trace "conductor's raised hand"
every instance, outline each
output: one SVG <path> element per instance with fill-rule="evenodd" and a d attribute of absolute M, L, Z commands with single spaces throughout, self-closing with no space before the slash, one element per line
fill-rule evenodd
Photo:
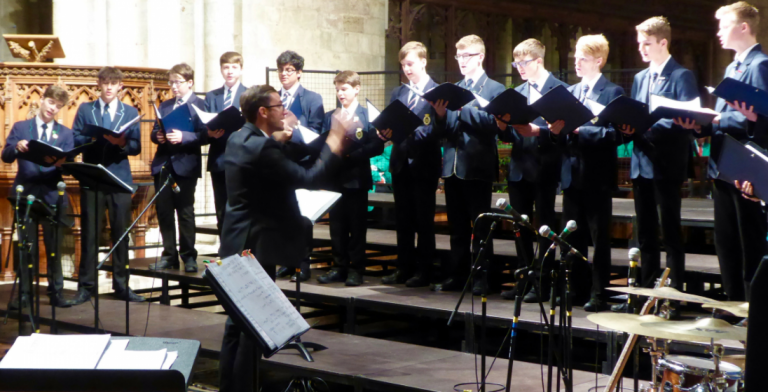
<path fill-rule="evenodd" d="M 352 141 L 346 136 L 355 133 L 356 129 L 362 127 L 362 125 L 358 119 L 350 114 L 344 112 L 340 109 L 336 109 L 331 118 L 331 129 L 328 138 L 326 142 L 334 154 L 341 156 L 345 147 Z"/>
<path fill-rule="evenodd" d="M 748 107 L 745 102 L 734 101 L 734 103 L 726 102 L 728 106 L 735 110 L 736 110 L 743 114 L 749 121 L 753 122 L 757 122 L 757 115 L 754 111 L 754 106 L 752 105 Z"/>
<path fill-rule="evenodd" d="M 283 130 L 274 132 L 272 134 L 272 138 L 277 141 L 281 143 L 285 143 L 292 139 L 293 129 L 289 128 L 284 128 Z"/>
<path fill-rule="evenodd" d="M 624 124 L 620 126 L 619 130 L 624 134 L 630 136 L 634 134 L 635 133 L 635 129 L 626 124 Z"/>
<path fill-rule="evenodd" d="M 444 119 L 447 112 L 447 107 L 449 103 L 448 101 L 444 101 L 443 99 L 440 99 L 435 102 L 428 101 L 429 103 L 434 109 L 438 118 L 440 119 Z"/>
<path fill-rule="evenodd" d="M 289 130 L 293 130 L 299 125 L 299 121 L 295 114 L 289 110 L 285 110 L 284 119 L 282 120 L 284 124 L 284 129 Z"/>

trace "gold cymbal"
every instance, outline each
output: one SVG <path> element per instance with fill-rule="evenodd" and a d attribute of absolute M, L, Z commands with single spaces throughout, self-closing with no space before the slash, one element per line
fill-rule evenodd
<path fill-rule="evenodd" d="M 708 339 L 725 339 L 741 341 L 745 341 L 747 336 L 747 329 L 742 327 L 736 327 L 723 320 L 712 318 L 701 318 L 703 319 L 688 321 L 674 321 L 647 323 L 640 324 L 642 327 L 647 328 L 656 329 L 667 332 L 679 334 L 690 335 Z"/>
<path fill-rule="evenodd" d="M 725 301 L 718 304 L 703 304 L 702 307 L 705 308 L 711 308 L 723 310 L 734 315 L 738 317 L 748 317 L 749 306 L 748 302 L 729 301 Z"/>
<path fill-rule="evenodd" d="M 678 301 L 708 304 L 718 304 L 721 302 L 704 297 L 681 292 L 671 287 L 664 287 L 655 289 L 631 287 L 608 287 L 607 290 L 610 290 L 635 295 L 645 296 Z"/>
<path fill-rule="evenodd" d="M 702 342 L 706 342 L 708 339 L 686 334 L 679 332 L 672 332 L 664 331 L 654 327 L 645 327 L 644 324 L 663 324 L 671 322 L 661 317 L 653 315 L 649 315 L 641 316 L 633 314 L 604 312 L 604 313 L 589 314 L 587 318 L 592 322 L 606 328 L 617 330 L 638 335 L 647 336 L 661 339 Z"/>

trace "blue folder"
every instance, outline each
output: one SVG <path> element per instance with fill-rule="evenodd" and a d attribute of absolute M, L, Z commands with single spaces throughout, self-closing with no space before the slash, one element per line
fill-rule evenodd
<path fill-rule="evenodd" d="M 743 144 L 731 136 L 726 134 L 724 140 L 718 161 L 718 179 L 731 183 L 735 181 L 748 181 L 752 183 L 754 190 L 755 196 L 763 200 L 768 200 L 768 152 L 753 143 Z"/>
<path fill-rule="evenodd" d="M 725 100 L 732 103 L 735 101 L 745 102 L 748 108 L 754 105 L 754 112 L 768 117 L 768 92 L 748 84 L 729 77 L 726 77 L 712 92 L 712 94 Z"/>

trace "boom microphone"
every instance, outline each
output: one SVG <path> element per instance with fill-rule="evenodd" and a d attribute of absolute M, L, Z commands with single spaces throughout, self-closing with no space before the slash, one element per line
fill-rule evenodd
<path fill-rule="evenodd" d="M 560 238 L 564 239 L 573 232 L 577 230 L 578 228 L 576 221 L 572 220 L 569 220 L 560 235 Z M 550 251 L 554 251 L 557 245 L 553 242 L 545 254 L 544 258 L 546 258 L 550 252 Z"/>
<path fill-rule="evenodd" d="M 24 217 L 23 221 L 25 225 L 28 220 L 29 214 L 31 207 L 35 200 L 35 196 L 31 194 L 27 196 L 27 206 Z"/>
<path fill-rule="evenodd" d="M 540 228 L 540 235 L 549 239 L 555 243 L 563 249 L 567 250 L 571 254 L 576 255 L 583 258 L 586 262 L 587 258 L 556 234 L 552 232 L 549 226 L 545 225 Z"/>
<path fill-rule="evenodd" d="M 523 215 L 520 214 L 515 210 L 511 207 L 505 199 L 502 198 L 497 200 L 496 207 L 502 210 L 506 213 L 512 216 L 516 222 L 526 227 L 535 232 L 536 231 L 527 219 L 523 219 Z"/>

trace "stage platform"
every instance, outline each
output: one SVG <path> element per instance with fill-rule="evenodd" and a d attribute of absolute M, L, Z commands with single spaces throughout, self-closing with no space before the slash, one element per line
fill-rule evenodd
<path fill-rule="evenodd" d="M 456 383 L 475 381 L 475 355 L 466 353 L 320 330 L 310 330 L 302 339 L 324 345 L 329 349 L 312 354 L 316 362 L 306 362 L 295 352 L 280 353 L 262 362 L 262 369 L 289 373 L 293 377 L 319 377 L 330 382 L 353 386 L 355 391 L 432 391 L 451 392 Z M 201 344 L 202 355 L 218 359 L 226 316 L 208 312 L 148 303 L 132 303 L 130 307 L 131 335 L 199 340 Z M 93 309 L 88 303 L 75 307 L 56 310 L 59 328 L 84 333 L 93 333 Z M 100 300 L 101 318 L 104 330 L 117 335 L 124 333 L 125 303 L 103 295 Z M 516 360 L 513 370 L 513 390 L 542 390 L 540 365 Z M 587 392 L 596 385 L 604 385 L 608 377 L 582 371 L 574 371 L 574 392 Z M 500 358 L 495 363 L 489 375 L 489 382 L 505 384 L 508 361 Z M 4 314 L 10 294 L 10 285 L 2 285 L 0 289 L 0 313 Z M 50 323 L 50 306 L 42 306 L 41 313 L 44 323 Z M 47 298 L 43 297 L 41 303 L 47 304 Z M 624 379 L 625 385 L 630 385 L 631 381 Z M 488 365 L 494 358 L 489 358 Z"/>

